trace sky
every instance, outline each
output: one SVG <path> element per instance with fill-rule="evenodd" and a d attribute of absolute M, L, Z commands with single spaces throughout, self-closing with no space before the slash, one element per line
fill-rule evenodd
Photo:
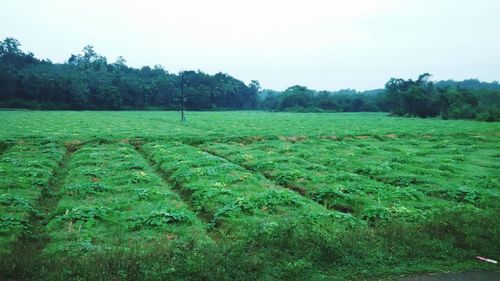
<path fill-rule="evenodd" d="M 33 52 L 36 57 L 59 63 L 67 61 L 71 54 L 79 54 L 85 45 L 93 45 L 96 52 L 106 57 L 110 63 L 122 55 L 127 61 L 127 65 L 135 67 L 162 65 L 167 71 L 176 73 L 182 70 L 199 70 L 212 74 L 222 71 L 247 83 L 257 79 L 263 88 L 281 90 L 293 85 L 303 85 L 316 90 L 333 90 L 349 88 L 360 90 L 382 88 L 390 77 L 415 78 L 421 73 L 430 72 L 435 80 L 476 78 L 485 81 L 500 81 L 500 0 L 494 0 L 230 0 L 143 0 L 139 1 L 117 0 L 4 0 L 0 7 L 0 38 L 13 37 L 19 40 L 23 50 Z"/>

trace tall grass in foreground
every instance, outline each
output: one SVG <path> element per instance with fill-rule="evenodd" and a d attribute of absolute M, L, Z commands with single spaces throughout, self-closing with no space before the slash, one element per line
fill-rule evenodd
<path fill-rule="evenodd" d="M 303 225 L 295 221 L 287 221 L 265 231 L 251 232 L 237 240 L 225 239 L 219 243 L 202 246 L 186 241 L 164 241 L 150 245 L 154 250 L 145 255 L 138 251 L 112 251 L 76 256 L 49 256 L 42 259 L 18 248 L 13 255 L 3 256 L 0 260 L 1 280 L 236 280 L 271 280 L 275 279 L 290 280 L 352 279 L 354 275 L 361 279 L 373 279 L 377 277 L 424 270 L 461 270 L 471 268 L 494 268 L 488 265 L 472 264 L 473 257 L 478 254 L 493 255 L 500 251 L 500 246 L 492 240 L 499 235 L 500 218 L 491 214 L 482 214 L 478 217 L 464 214 L 465 210 L 457 209 L 436 215 L 434 219 L 422 225 L 408 225 L 394 224 L 371 228 L 357 227 L 339 232 L 322 225 Z"/>

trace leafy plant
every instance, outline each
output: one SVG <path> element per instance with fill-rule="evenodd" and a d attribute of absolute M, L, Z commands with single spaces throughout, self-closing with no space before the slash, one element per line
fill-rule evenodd
<path fill-rule="evenodd" d="M 88 223 L 89 226 L 92 226 L 96 224 L 98 220 L 104 219 L 109 212 L 111 212 L 111 209 L 107 207 L 97 206 L 78 206 L 80 207 L 75 207 L 71 209 L 67 209 L 65 213 L 61 215 L 57 215 L 55 219 L 52 223 L 59 221 Z"/>
<path fill-rule="evenodd" d="M 390 217 L 390 210 L 386 207 L 378 205 L 375 205 L 371 206 L 367 206 L 363 212 L 362 217 L 365 220 L 372 226 L 380 224 L 388 221 Z"/>
<path fill-rule="evenodd" d="M 443 189 L 437 192 L 438 196 L 451 200 L 465 203 L 474 204 L 481 200 L 482 198 L 481 194 L 477 191 L 469 187 L 463 186 L 460 187 L 451 189 Z"/>
<path fill-rule="evenodd" d="M 24 199 L 23 197 L 10 194 L 6 193 L 8 194 L 1 194 L 0 197 L 0 206 L 13 207 L 19 211 L 28 212 L 32 214 L 37 215 L 39 214 L 38 210 L 34 208 L 32 203 L 28 200 Z"/>
<path fill-rule="evenodd" d="M 158 210 L 150 212 L 150 214 L 138 216 L 134 216 L 127 219 L 128 228 L 135 230 L 145 227 L 159 227 L 168 228 L 170 224 L 181 223 L 188 223 L 193 220 L 186 212 L 174 210 Z"/>
<path fill-rule="evenodd" d="M 110 188 L 101 183 L 97 182 L 91 182 L 89 183 L 77 184 L 73 184 L 65 185 L 63 188 L 64 193 L 70 195 L 81 194 L 79 195 L 90 194 L 95 194 L 100 192 L 104 192 L 110 190 Z"/>
<path fill-rule="evenodd" d="M 26 219 L 21 218 L 17 216 L 3 214 L 1 215 L 0 216 L 0 234 L 11 234 L 21 232 L 28 232 L 30 225 L 28 220 Z"/>

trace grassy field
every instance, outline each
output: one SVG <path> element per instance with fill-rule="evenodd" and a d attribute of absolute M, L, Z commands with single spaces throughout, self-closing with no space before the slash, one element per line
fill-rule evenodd
<path fill-rule="evenodd" d="M 424 272 L 472 270 L 477 269 L 498 270 L 495 265 L 476 262 L 476 254 L 499 259 L 500 211 L 500 124 L 469 121 L 452 121 L 390 117 L 380 113 L 331 113 L 189 112 L 187 122 L 180 122 L 178 112 L 78 112 L 0 111 L 0 280 L 345 280 L 397 279 L 403 276 Z"/>

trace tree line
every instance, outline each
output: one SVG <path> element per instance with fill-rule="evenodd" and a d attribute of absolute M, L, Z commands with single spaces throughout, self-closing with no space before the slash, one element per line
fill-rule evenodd
<path fill-rule="evenodd" d="M 434 83 L 430 81 L 431 74 L 425 73 L 419 76 L 416 80 L 408 79 L 408 80 L 392 78 L 385 85 L 384 97 L 387 107 L 392 114 L 400 116 L 421 117 L 440 117 L 444 119 L 476 119 L 486 121 L 495 121 L 500 120 L 500 86 L 498 82 L 488 83 L 480 82 L 476 80 L 466 80 L 461 82 L 445 81 Z"/>
<path fill-rule="evenodd" d="M 281 111 L 316 112 L 326 111 L 343 112 L 376 111 L 390 112 L 392 115 L 414 117 L 440 117 L 444 119 L 476 119 L 486 121 L 495 121 L 500 120 L 500 86 L 498 82 L 486 83 L 473 79 L 456 82 L 451 80 L 434 83 L 430 81 L 431 74 L 426 73 L 421 75 L 415 80 L 409 79 L 393 78 L 388 81 L 383 89 L 360 92 L 348 89 L 333 92 L 323 91 L 314 91 L 302 86 L 293 86 L 281 92 L 267 90 L 261 91 L 262 98 L 259 104 L 262 109 Z"/>
<path fill-rule="evenodd" d="M 7 107 L 54 109 L 109 109 L 114 110 L 131 108 L 136 109 L 150 108 L 177 109 L 182 102 L 186 109 L 195 110 L 228 109 L 253 109 L 257 107 L 259 86 L 258 81 L 252 81 L 249 85 L 226 74 L 220 73 L 211 75 L 198 71 L 183 71 L 178 74 L 169 73 L 161 66 L 157 65 L 153 67 L 146 66 L 139 69 L 127 66 L 125 58 L 121 57 L 109 64 L 105 56 L 97 54 L 92 46 L 86 46 L 81 54 L 73 54 L 65 63 L 57 64 L 47 60 L 39 60 L 31 53 L 26 53 L 21 50 L 19 41 L 7 37 L 0 45 L 0 107 Z M 184 99 L 180 100 L 182 91 Z"/>
<path fill-rule="evenodd" d="M 6 108 L 115 110 L 126 109 L 157 109 L 176 110 L 182 107 L 187 110 L 228 110 L 253 109 L 277 111 L 314 112 L 340 112 L 383 111 L 399 116 L 422 117 L 440 117 L 446 119 L 478 119 L 488 121 L 494 121 L 500 119 L 500 86 L 498 82 L 488 83 L 472 79 L 457 82 L 450 80 L 433 83 L 427 73 L 421 75 L 415 80 L 410 79 L 392 78 L 386 83 L 384 89 L 379 89 L 361 92 L 350 89 L 335 91 L 315 91 L 299 85 L 292 86 L 283 91 L 261 90 L 259 82 L 254 80 L 247 84 L 227 74 L 221 73 L 210 75 L 200 71 L 183 71 L 177 74 L 168 72 L 161 66 L 135 68 L 127 66 L 125 58 L 119 57 L 114 63 L 109 63 L 105 57 L 95 52 L 92 46 L 86 46 L 80 54 L 72 54 L 65 63 L 53 63 L 49 60 L 39 60 L 30 52 L 26 53 L 21 50 L 19 41 L 13 38 L 7 38 L 0 42 L 0 107 Z"/>
<path fill-rule="evenodd" d="M 345 89 L 337 91 L 315 91 L 299 85 L 295 85 L 286 89 L 285 91 L 281 92 L 270 90 L 262 90 L 259 95 L 259 109 L 278 111 L 311 112 L 363 112 L 384 111 L 382 97 L 383 89 L 360 92 L 352 89 Z"/>

